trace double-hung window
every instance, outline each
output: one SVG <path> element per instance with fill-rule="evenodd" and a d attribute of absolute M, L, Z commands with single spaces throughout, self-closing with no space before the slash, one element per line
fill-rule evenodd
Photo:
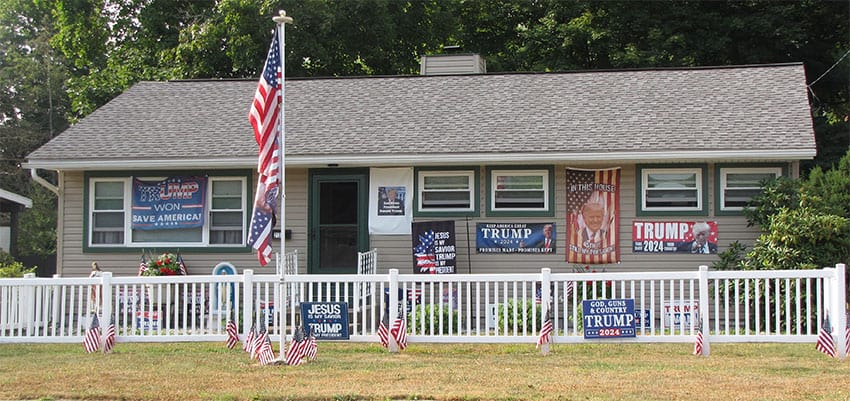
<path fill-rule="evenodd" d="M 416 187 L 417 191 L 416 214 L 421 216 L 436 215 L 478 215 L 478 168 L 459 168 L 450 170 L 416 169 Z"/>
<path fill-rule="evenodd" d="M 777 166 L 753 167 L 726 167 L 718 166 L 719 198 L 718 203 L 720 212 L 740 212 L 754 196 L 758 195 L 762 190 L 761 186 L 765 181 L 777 178 L 782 175 L 782 168 Z"/>
<path fill-rule="evenodd" d="M 244 247 L 246 242 L 247 190 L 248 176 L 208 176 L 203 207 L 203 225 L 198 227 L 145 229 L 133 228 L 133 177 L 90 177 L 87 181 L 88 188 L 87 215 L 87 246 L 93 248 L 120 247 L 158 247 L 177 246 L 188 247 L 199 246 Z M 161 180 L 166 177 L 145 176 L 138 178 L 144 181 L 154 181 Z"/>
<path fill-rule="evenodd" d="M 488 169 L 488 214 L 495 216 L 527 215 L 532 216 L 548 216 L 553 214 L 553 168 L 510 169 L 494 168 Z"/>
<path fill-rule="evenodd" d="M 684 167 L 666 168 L 646 167 L 638 166 L 639 187 L 638 202 L 641 212 L 648 214 L 671 212 L 678 214 L 695 215 L 704 215 L 706 211 L 706 176 L 704 167 Z"/>

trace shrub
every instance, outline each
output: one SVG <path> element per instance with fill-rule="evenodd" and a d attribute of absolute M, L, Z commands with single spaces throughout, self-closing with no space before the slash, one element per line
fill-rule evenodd
<path fill-rule="evenodd" d="M 456 334 L 460 332 L 460 320 L 457 310 L 450 310 L 447 306 L 429 305 L 417 305 L 415 311 L 415 318 L 413 313 L 408 313 L 407 317 L 409 330 L 413 333 L 431 335 L 440 330 L 442 324 L 442 329 L 440 334 Z M 433 333 L 431 324 L 433 318 Z"/>
<path fill-rule="evenodd" d="M 26 274 L 31 273 L 35 273 L 36 267 L 31 268 L 29 269 L 25 268 L 23 264 L 14 260 L 7 252 L 0 252 L 0 278 L 13 278 L 22 277 Z"/>
<path fill-rule="evenodd" d="M 497 322 L 500 329 L 504 327 L 507 322 L 507 331 L 514 334 L 524 332 L 529 333 L 534 332 L 533 321 L 540 325 L 542 316 L 541 317 L 542 310 L 541 306 L 534 301 L 526 301 L 508 300 L 508 303 L 499 304 L 497 315 Z M 513 330 L 516 324 L 516 331 Z M 507 316 L 504 315 L 507 311 Z"/>

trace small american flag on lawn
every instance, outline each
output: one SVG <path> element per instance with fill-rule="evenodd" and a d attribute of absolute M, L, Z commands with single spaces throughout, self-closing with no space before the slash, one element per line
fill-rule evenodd
<path fill-rule="evenodd" d="M 389 321 L 388 314 L 384 313 L 376 334 L 377 334 L 381 344 L 384 348 L 388 348 L 389 344 Z"/>
<path fill-rule="evenodd" d="M 828 314 L 824 319 L 817 338 L 816 349 L 832 357 L 835 357 L 835 352 L 836 352 L 834 340 L 832 334 L 831 335 L 832 330 L 830 324 Z"/>
<path fill-rule="evenodd" d="M 233 349 L 238 342 L 238 330 L 234 321 L 230 319 L 227 323 L 226 328 L 227 336 L 226 345 L 228 349 Z"/>
<path fill-rule="evenodd" d="M 263 340 L 264 342 L 263 336 L 267 336 L 267 332 L 265 328 L 261 328 L 259 332 L 255 336 L 253 340 L 251 347 L 251 359 L 259 359 L 259 354 L 263 345 Z"/>
<path fill-rule="evenodd" d="M 111 353 L 114 347 L 116 339 L 116 329 L 115 324 L 113 319 L 110 323 L 106 330 L 106 334 L 104 339 L 103 348 L 103 353 Z"/>
<path fill-rule="evenodd" d="M 703 351 L 703 342 L 704 342 L 702 325 L 701 322 L 697 328 L 697 333 L 694 348 L 693 354 L 696 355 L 702 355 Z"/>
<path fill-rule="evenodd" d="M 276 357 L 271 343 L 269 338 L 267 332 L 263 332 L 261 336 L 261 341 L 262 341 L 258 355 L 258 359 L 261 365 L 268 365 L 274 362 Z"/>
<path fill-rule="evenodd" d="M 100 347 L 101 336 L 101 332 L 98 318 L 96 314 L 92 314 L 90 323 L 88 328 L 85 334 L 83 344 L 85 349 L 87 353 L 91 353 L 97 351 Z"/>
<path fill-rule="evenodd" d="M 551 337 L 554 330 L 554 324 L 553 319 L 551 313 L 551 305 L 547 311 L 546 316 L 543 321 L 543 323 L 539 335 L 536 347 L 538 348 L 543 345 L 551 343 Z"/>
<path fill-rule="evenodd" d="M 315 337 L 311 331 L 308 337 L 306 349 L 305 356 L 311 360 L 315 360 L 317 356 L 317 341 Z"/>
<path fill-rule="evenodd" d="M 404 350 L 407 346 L 407 331 L 406 320 L 403 316 L 396 319 L 391 328 L 390 333 L 398 344 L 399 349 Z"/>
<path fill-rule="evenodd" d="M 251 353 L 254 339 L 256 334 L 256 329 L 254 325 L 253 324 L 250 330 L 249 330 L 243 343 L 243 350 L 248 353 Z"/>
<path fill-rule="evenodd" d="M 287 365 L 296 366 L 301 364 L 306 353 L 307 352 L 308 342 L 304 335 L 303 330 L 299 327 L 295 332 L 288 348 L 286 352 L 284 360 Z"/>

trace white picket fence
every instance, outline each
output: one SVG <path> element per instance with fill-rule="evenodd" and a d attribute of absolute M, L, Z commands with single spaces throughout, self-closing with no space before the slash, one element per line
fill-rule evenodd
<path fill-rule="evenodd" d="M 227 320 L 235 320 L 240 327 L 240 337 L 253 328 L 264 327 L 274 341 L 286 342 L 301 323 L 300 304 L 306 302 L 346 302 L 349 341 L 378 342 L 376 331 L 384 313 L 392 322 L 396 317 L 407 318 L 409 342 L 482 343 L 536 343 L 543 316 L 550 312 L 555 326 L 553 343 L 616 342 L 672 342 L 691 343 L 702 326 L 706 354 L 712 342 L 814 342 L 825 318 L 833 328 L 847 328 L 845 265 L 817 270 L 743 271 L 710 271 L 704 265 L 695 271 L 622 273 L 553 273 L 547 267 L 537 273 L 429 275 L 401 274 L 394 268 L 387 274 L 323 275 L 256 275 L 250 269 L 239 275 L 143 277 L 115 277 L 106 272 L 101 278 L 34 278 L 0 279 L 0 343 L 25 342 L 81 342 L 93 314 L 97 314 L 102 326 L 115 322 L 118 342 L 225 341 Z M 636 336 L 586 340 L 583 331 L 582 300 L 627 299 L 634 302 Z M 833 330 L 837 356 L 847 356 L 847 330 Z"/>

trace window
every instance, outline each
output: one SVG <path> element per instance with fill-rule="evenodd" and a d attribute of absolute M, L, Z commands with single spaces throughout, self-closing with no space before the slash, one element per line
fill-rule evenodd
<path fill-rule="evenodd" d="M 741 211 L 753 197 L 761 192 L 761 185 L 765 180 L 774 179 L 782 175 L 782 171 L 781 167 L 719 167 L 719 191 L 720 199 L 718 203 L 721 211 Z"/>
<path fill-rule="evenodd" d="M 416 210 L 418 214 L 434 213 L 444 215 L 448 213 L 461 213 L 468 214 L 476 211 L 477 199 L 475 195 L 478 182 L 478 170 L 418 170 L 416 174 L 417 199 Z"/>
<path fill-rule="evenodd" d="M 91 244 L 122 244 L 124 240 L 125 208 L 124 199 L 124 181 L 116 181 L 94 180 L 92 184 L 91 219 L 92 224 L 91 239 Z"/>
<path fill-rule="evenodd" d="M 132 177 L 102 178 L 90 178 L 88 210 L 89 234 L 88 246 L 95 247 L 120 246 L 139 247 L 170 246 L 245 246 L 247 177 L 220 177 L 208 177 L 204 209 L 204 223 L 202 227 L 188 228 L 141 230 L 132 228 L 131 221 L 132 217 L 133 181 Z M 139 177 L 146 181 L 160 180 L 165 177 Z"/>
<path fill-rule="evenodd" d="M 552 215 L 551 206 L 553 202 L 552 177 L 554 170 L 550 169 L 519 169 L 509 170 L 493 169 L 489 171 L 488 178 L 488 212 L 493 215 L 497 215 L 501 212 L 509 212 L 514 215 L 518 212 L 531 212 L 530 215 Z"/>
<path fill-rule="evenodd" d="M 640 199 L 641 211 L 650 212 L 693 212 L 700 214 L 705 212 L 705 180 L 704 167 L 658 168 L 646 168 L 638 167 L 640 182 Z"/>

